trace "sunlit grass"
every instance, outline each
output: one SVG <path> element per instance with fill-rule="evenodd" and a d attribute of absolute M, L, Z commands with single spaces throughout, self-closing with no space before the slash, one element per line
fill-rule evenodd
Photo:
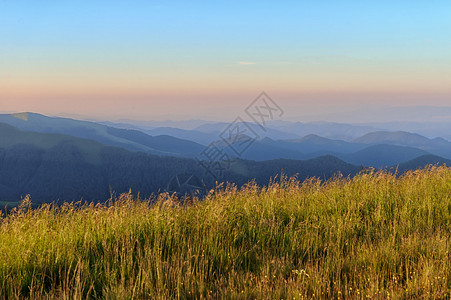
<path fill-rule="evenodd" d="M 262 188 L 250 184 L 241 189 L 230 186 L 211 191 L 205 200 L 182 206 L 170 195 L 162 194 L 156 200 L 135 200 L 131 194 L 124 194 L 104 204 L 78 206 L 74 203 L 61 206 L 45 205 L 38 209 L 30 209 L 30 198 L 25 198 L 19 208 L 0 220 L 0 295 L 4 298 L 34 298 L 181 299 L 217 298 L 238 299 L 370 298 L 437 298 L 448 299 L 451 295 L 451 169 L 444 167 L 432 167 L 398 176 L 383 172 L 362 173 L 353 179 L 338 177 L 326 182 L 313 179 L 301 183 L 293 179 L 285 179 Z"/>

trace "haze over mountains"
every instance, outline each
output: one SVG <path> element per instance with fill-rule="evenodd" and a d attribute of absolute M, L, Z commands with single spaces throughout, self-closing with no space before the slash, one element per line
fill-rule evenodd
<path fill-rule="evenodd" d="M 108 198 L 111 191 L 123 192 L 129 189 L 144 196 L 168 189 L 169 183 L 180 174 L 194 174 L 203 189 L 213 187 L 216 180 L 233 182 L 241 186 L 253 178 L 260 184 L 267 184 L 271 177 L 280 175 L 282 171 L 289 176 L 297 174 L 300 179 L 315 176 L 326 179 L 338 172 L 352 176 L 364 167 L 374 167 L 378 168 L 393 167 L 402 171 L 419 168 L 427 164 L 449 163 L 451 159 L 451 143 L 443 137 L 429 138 L 413 132 L 399 131 L 387 131 L 375 126 L 319 122 L 309 123 L 278 121 L 270 122 L 265 130 L 254 124 L 248 124 L 254 135 L 250 136 L 245 134 L 224 140 L 222 133 L 229 124 L 197 121 L 186 122 L 188 128 L 140 126 L 136 124 L 106 122 L 100 123 L 65 118 L 49 117 L 32 113 L 0 114 L 0 202 L 13 202 L 30 193 L 36 203 L 60 200 L 76 201 L 82 199 L 89 201 L 102 201 Z M 205 161 L 200 154 L 213 144 L 229 159 L 219 178 L 209 175 L 199 162 Z M 235 145 L 239 147 L 245 141 L 251 141 L 250 146 L 238 154 L 233 149 Z"/>

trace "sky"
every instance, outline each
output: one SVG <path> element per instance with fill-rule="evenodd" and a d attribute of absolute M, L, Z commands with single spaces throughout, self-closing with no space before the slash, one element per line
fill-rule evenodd
<path fill-rule="evenodd" d="M 227 121 L 238 115 L 264 90 L 285 110 L 284 118 L 302 121 L 306 116 L 322 118 L 343 112 L 392 106 L 451 106 L 451 1 L 342 1 L 136 1 L 62 1 L 0 0 L 0 112 L 30 111 L 51 115 L 68 115 L 102 119 L 173 120 L 202 119 Z"/>

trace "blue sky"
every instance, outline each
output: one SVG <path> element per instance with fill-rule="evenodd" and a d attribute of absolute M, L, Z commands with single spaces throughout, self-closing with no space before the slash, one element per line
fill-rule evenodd
<path fill-rule="evenodd" d="M 141 118 L 140 111 L 147 110 L 154 117 L 175 115 L 187 118 L 214 115 L 216 111 L 230 111 L 230 115 L 264 89 L 293 111 L 293 117 L 305 110 L 340 109 L 344 106 L 393 104 L 394 95 L 400 105 L 427 104 L 445 105 L 451 90 L 451 2 L 441 1 L 265 1 L 204 1 L 58 1 L 0 1 L 0 100 L 0 111 L 38 110 L 44 113 L 70 112 L 95 116 L 110 115 Z M 80 109 L 79 103 L 87 104 Z M 134 108 L 127 110 L 131 103 Z"/>

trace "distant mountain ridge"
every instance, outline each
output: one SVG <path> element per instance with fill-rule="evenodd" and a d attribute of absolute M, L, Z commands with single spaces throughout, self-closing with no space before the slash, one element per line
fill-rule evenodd
<path fill-rule="evenodd" d="M 428 151 L 413 147 L 385 144 L 374 144 L 352 143 L 343 141 L 327 139 L 313 135 L 310 135 L 304 138 L 296 140 L 281 140 L 277 141 L 267 138 L 260 140 L 254 141 L 252 145 L 241 157 L 245 159 L 263 161 L 282 158 L 303 160 L 310 159 L 321 156 L 331 155 L 337 157 L 346 162 L 357 165 L 380 168 L 394 165 L 408 161 L 417 157 L 430 154 Z M 218 145 L 222 145 L 226 152 L 228 147 L 219 140 Z M 238 139 L 234 142 L 239 145 L 243 139 Z M 230 156 L 234 156 L 233 151 L 228 151 Z"/>
<path fill-rule="evenodd" d="M 407 146 L 414 146 L 425 145 L 429 144 L 432 140 L 418 134 L 402 131 L 391 132 L 383 131 L 375 131 L 377 132 L 372 132 L 353 140 L 353 142 L 357 143 L 368 144 L 376 144 L 385 143 L 394 145 L 394 144 L 398 145 Z"/>
<path fill-rule="evenodd" d="M 263 131 L 255 124 L 251 125 L 256 134 L 248 138 L 254 139 L 251 146 L 239 156 L 240 158 L 259 161 L 278 159 L 288 159 L 303 160 L 325 155 L 333 155 L 351 164 L 379 167 L 402 163 L 418 156 L 431 154 L 451 159 L 451 143 L 441 138 L 430 139 L 418 134 L 400 131 L 396 132 L 377 131 L 367 133 L 350 141 L 328 138 L 314 134 L 308 134 L 300 138 L 276 139 L 260 135 Z M 195 158 L 204 150 L 205 146 L 213 142 L 219 145 L 232 157 L 238 157 L 221 138 L 221 134 L 218 130 L 223 130 L 227 123 L 209 123 L 201 125 L 195 130 L 187 130 L 172 128 L 154 128 L 146 131 L 160 134 L 155 136 L 150 135 L 140 130 L 132 129 L 117 128 L 92 122 L 63 118 L 56 118 L 30 113 L 23 113 L 12 115 L 0 115 L 0 122 L 5 122 L 20 129 L 44 133 L 59 133 L 94 140 L 106 145 L 119 147 L 129 150 L 164 156 Z M 328 128 L 334 123 L 309 123 L 308 127 L 317 124 L 322 128 Z M 272 122 L 281 128 L 294 124 L 287 122 Z M 280 131 L 270 129 L 268 134 L 278 137 Z M 362 126 L 355 130 L 367 131 L 372 128 Z M 355 129 L 355 127 L 334 124 L 339 127 Z M 190 137 L 201 143 L 194 142 L 181 137 Z M 295 123 L 304 128 L 307 124 Z M 388 152 L 388 146 L 392 146 Z"/>
<path fill-rule="evenodd" d="M 98 141 L 66 134 L 29 131 L 22 130 L 10 125 L 0 123 L 0 202 L 16 201 L 30 192 L 36 203 L 60 200 L 75 201 L 82 199 L 89 201 L 101 201 L 106 199 L 111 191 L 126 192 L 130 188 L 144 196 L 166 189 L 171 178 L 181 173 L 193 174 L 203 182 L 206 187 L 212 187 L 218 178 L 211 178 L 195 159 L 162 155 L 158 156 L 141 152 L 133 152 L 121 147 L 113 147 Z M 313 176 L 326 179 L 339 172 L 347 176 L 354 176 L 363 166 L 392 167 L 403 171 L 420 167 L 426 164 L 444 163 L 451 164 L 446 158 L 431 155 L 427 152 L 418 148 L 394 145 L 368 144 L 358 144 L 325 138 L 314 135 L 309 135 L 300 139 L 285 141 L 276 141 L 269 138 L 255 140 L 253 145 L 240 157 L 235 156 L 219 180 L 233 182 L 241 186 L 254 178 L 258 184 L 267 184 L 270 178 L 279 175 L 283 172 L 288 176 L 297 175 L 300 180 Z M 169 136 L 159 136 L 157 140 L 141 131 L 119 129 L 111 127 L 100 127 L 110 140 L 114 138 L 139 144 L 146 148 L 146 143 L 167 153 L 177 152 L 184 154 L 205 148 L 197 144 L 179 140 Z M 22 122 L 32 121 L 35 116 L 27 114 L 12 116 Z M 73 134 L 75 130 L 72 121 L 63 121 L 71 123 L 67 127 L 59 129 Z M 56 123 L 43 118 L 44 122 L 39 125 L 41 131 L 47 125 Z M 88 126 L 83 127 L 82 133 L 95 126 L 88 122 Z M 313 153 L 303 153 L 302 149 L 310 151 L 317 150 Z M 333 156 L 327 153 L 340 150 Z M 293 155 L 292 159 L 279 157 Z M 52 128 L 47 131 L 59 131 Z M 260 158 L 259 162 L 251 158 Z"/>
<path fill-rule="evenodd" d="M 368 147 L 355 153 L 347 154 L 340 154 L 336 156 L 341 159 L 350 163 L 359 165 L 368 166 L 379 168 L 383 168 L 388 166 L 392 166 L 406 162 L 421 156 L 428 155 L 429 153 L 420 149 L 415 148 L 411 147 L 401 146 L 382 144 L 378 144 L 373 146 Z"/>
<path fill-rule="evenodd" d="M 451 160 L 443 158 L 438 156 L 432 155 L 425 155 L 418 157 L 409 161 L 402 163 L 397 166 L 398 171 L 402 173 L 408 170 L 414 170 L 422 168 L 427 165 L 445 165 L 449 167 L 451 167 Z"/>
<path fill-rule="evenodd" d="M 387 144 L 401 146 L 414 147 L 428 152 L 435 155 L 442 156 L 446 158 L 451 159 L 451 142 L 448 141 L 442 138 L 438 138 L 430 139 L 418 134 L 401 131 L 391 132 L 379 131 L 377 132 L 372 132 L 354 140 L 353 142 L 365 144 L 370 145 L 383 144 Z"/>
<path fill-rule="evenodd" d="M 169 156 L 192 157 L 202 150 L 204 146 L 194 142 L 173 137 L 163 136 L 150 136 L 140 131 L 131 129 L 122 129 L 111 127 L 88 121 L 83 121 L 65 118 L 49 117 L 33 113 L 22 113 L 20 114 L 0 115 L 0 123 L 5 123 L 22 130 L 43 133 L 55 133 L 64 134 L 96 141 L 106 145 L 120 147 L 132 151 L 141 151 L 151 154 Z"/>
<path fill-rule="evenodd" d="M 268 123 L 271 134 L 263 133 L 255 124 L 252 128 L 260 135 L 251 147 L 243 154 L 242 158 L 261 161 L 281 158 L 294 159 L 307 159 L 325 155 L 333 155 L 353 164 L 377 166 L 384 164 L 401 163 L 411 159 L 413 155 L 421 155 L 432 154 L 451 159 L 451 143 L 442 138 L 428 138 L 418 134 L 404 131 L 383 131 L 371 126 L 320 122 L 303 123 L 297 122 L 273 121 Z M 227 123 L 206 123 L 193 130 L 185 130 L 173 128 L 157 128 L 147 131 L 162 134 L 173 134 L 180 138 L 194 139 L 200 143 L 206 145 L 212 142 L 223 144 L 220 138 L 220 132 L 226 127 Z M 379 147 L 382 152 L 377 154 L 371 146 L 384 145 Z M 285 138 L 287 133 L 299 136 L 295 138 Z M 386 151 L 388 146 L 398 146 L 391 148 L 391 151 Z M 363 135 L 355 136 L 361 132 Z M 343 139 L 336 138 L 341 135 Z M 231 156 L 235 154 L 229 151 Z M 320 132 L 324 135 L 315 134 Z M 286 133 L 280 135 L 281 131 Z M 405 149 L 405 156 L 402 155 Z M 415 148 L 422 151 L 411 149 Z"/>
<path fill-rule="evenodd" d="M 214 180 L 228 181 L 241 185 L 254 178 L 259 184 L 267 184 L 271 177 L 279 175 L 282 171 L 289 176 L 298 174 L 299 179 L 316 176 L 326 179 L 338 172 L 348 175 L 352 175 L 358 172 L 359 168 L 333 157 L 321 157 L 306 161 L 292 160 L 278 160 L 258 162 L 240 159 L 231 161 L 230 168 L 225 169 L 222 177 L 216 178 L 210 177 L 195 159 L 151 155 L 140 152 L 132 152 L 122 148 L 107 146 L 91 140 L 60 134 L 23 131 L 6 124 L 0 124 L 0 195 L 0 202 L 15 202 L 27 194 L 31 194 L 34 202 L 39 203 L 57 201 L 77 201 L 81 199 L 88 201 L 103 201 L 107 199 L 111 191 L 125 192 L 130 189 L 144 197 L 165 190 L 172 177 L 183 172 L 193 174 L 202 180 L 206 187 L 214 187 Z"/>

